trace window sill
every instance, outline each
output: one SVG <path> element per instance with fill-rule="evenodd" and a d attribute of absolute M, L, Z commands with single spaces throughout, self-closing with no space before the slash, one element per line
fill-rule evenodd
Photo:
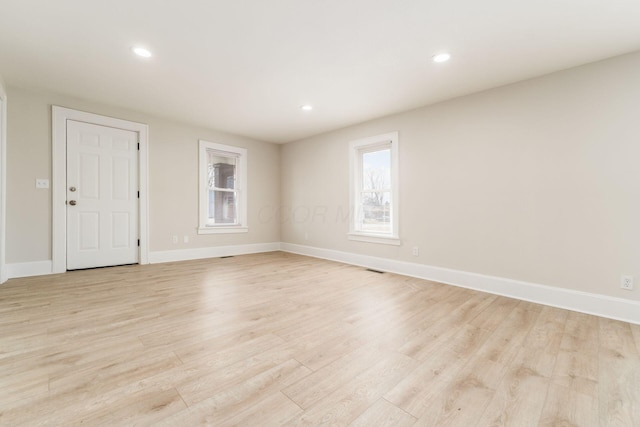
<path fill-rule="evenodd" d="M 348 234 L 348 239 L 350 240 L 371 243 L 385 244 L 389 245 L 400 246 L 402 241 L 396 236 L 384 236 L 368 234 L 358 233 L 352 232 Z"/>
<path fill-rule="evenodd" d="M 216 226 L 212 227 L 199 227 L 197 233 L 200 234 L 225 234 L 240 233 L 244 233 L 248 232 L 249 228 L 245 226 Z"/>

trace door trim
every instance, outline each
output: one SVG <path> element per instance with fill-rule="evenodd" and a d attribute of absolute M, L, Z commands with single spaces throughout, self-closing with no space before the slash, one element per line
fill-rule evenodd
<path fill-rule="evenodd" d="M 0 284 L 4 283 L 8 277 L 6 267 L 6 258 L 5 254 L 6 248 L 6 165 L 6 143 L 7 121 L 7 97 L 0 81 L 0 236 Z"/>
<path fill-rule="evenodd" d="M 139 163 L 138 167 L 140 196 L 139 201 L 139 236 L 140 240 L 139 255 L 139 264 L 148 264 L 149 235 L 148 230 L 148 125 L 104 116 L 53 105 L 52 110 L 52 221 L 52 273 L 62 273 L 67 271 L 66 234 L 66 162 L 67 120 L 72 120 L 137 132 L 140 140 Z"/>

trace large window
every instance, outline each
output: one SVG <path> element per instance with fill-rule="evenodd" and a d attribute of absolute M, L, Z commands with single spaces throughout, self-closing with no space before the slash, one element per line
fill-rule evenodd
<path fill-rule="evenodd" d="M 349 239 L 375 243 L 400 244 L 398 233 L 398 205 L 397 201 L 398 193 L 398 172 L 397 168 L 398 156 L 398 133 L 393 132 L 350 142 L 351 190 L 351 222 Z"/>
<path fill-rule="evenodd" d="M 200 215 L 199 234 L 216 233 L 231 233 L 248 231 L 246 216 L 247 212 L 246 202 L 247 198 L 247 153 L 246 149 L 200 140 L 199 155 L 200 164 L 199 168 L 200 190 Z"/>

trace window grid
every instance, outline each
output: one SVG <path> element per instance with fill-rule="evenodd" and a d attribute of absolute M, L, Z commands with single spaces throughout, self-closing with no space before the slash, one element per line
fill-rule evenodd
<path fill-rule="evenodd" d="M 350 239 L 380 243 L 399 244 L 397 217 L 397 148 L 398 138 L 396 132 L 351 142 L 350 147 L 351 151 L 352 185 L 351 195 L 353 211 L 349 235 Z M 369 236 L 375 239 L 360 239 L 359 236 Z"/>
<path fill-rule="evenodd" d="M 200 207 L 200 222 L 198 232 L 201 234 L 233 232 L 247 232 L 246 215 L 246 149 L 204 141 L 200 140 L 200 178 L 201 182 Z"/>

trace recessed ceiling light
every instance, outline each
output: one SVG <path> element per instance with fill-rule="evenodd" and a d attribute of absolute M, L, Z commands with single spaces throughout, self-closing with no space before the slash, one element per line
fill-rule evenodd
<path fill-rule="evenodd" d="M 448 61 L 451 57 L 452 56 L 448 53 L 444 52 L 445 53 L 440 53 L 433 56 L 433 61 L 439 63 Z"/>
<path fill-rule="evenodd" d="M 149 58 L 153 55 L 152 54 L 148 49 L 141 47 L 132 47 L 132 51 L 137 55 L 144 58 Z"/>
<path fill-rule="evenodd" d="M 309 111 L 313 110 L 313 106 L 311 105 L 305 105 L 301 106 L 301 108 L 303 111 Z"/>

